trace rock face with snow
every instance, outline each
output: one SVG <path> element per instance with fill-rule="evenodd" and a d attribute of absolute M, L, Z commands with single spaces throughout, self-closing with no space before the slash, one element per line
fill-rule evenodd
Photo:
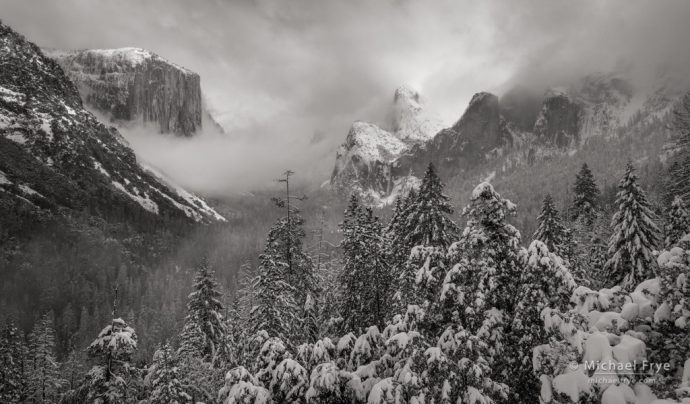
<path fill-rule="evenodd" d="M 344 193 L 354 191 L 359 193 L 369 202 L 375 204 L 387 203 L 391 198 L 415 184 L 418 179 L 405 176 L 393 176 L 394 164 L 401 156 L 407 153 L 414 147 L 428 142 L 442 127 L 439 119 L 426 114 L 419 94 L 409 88 L 401 87 L 395 91 L 390 111 L 390 120 L 385 128 L 369 123 L 357 121 L 351 126 L 344 144 L 338 149 L 335 167 L 332 174 L 331 183 L 336 189 Z"/>
<path fill-rule="evenodd" d="M 450 127 L 441 130 L 439 125 L 425 126 L 424 136 L 418 136 L 413 143 L 397 132 L 381 130 L 374 125 L 357 123 L 353 126 L 344 145 L 339 150 L 331 182 L 339 192 L 358 192 L 379 205 L 391 202 L 402 188 L 394 185 L 418 179 L 428 164 L 433 163 L 444 180 L 483 167 L 486 173 L 496 172 L 520 165 L 573 153 L 593 137 L 609 138 L 636 133 L 644 134 L 650 130 L 663 130 L 662 120 L 666 120 L 674 104 L 690 87 L 688 81 L 662 74 L 654 85 L 643 89 L 635 88 L 625 74 L 619 73 L 589 75 L 565 87 L 551 88 L 540 95 L 528 88 L 518 87 L 508 91 L 500 100 L 496 95 L 484 92 L 475 94 L 460 119 Z M 418 121 L 408 119 L 405 133 L 415 133 L 414 128 L 422 127 Z M 380 150 L 375 158 L 362 158 L 360 150 Z M 416 100 L 413 92 L 408 92 L 404 100 Z"/>
<path fill-rule="evenodd" d="M 133 152 L 116 129 L 106 127 L 84 108 L 78 91 L 57 63 L 45 56 L 39 48 L 6 26 L 0 24 L 0 59 L 4 62 L 0 73 L 0 211 L 17 210 L 58 214 L 64 211 L 81 212 L 85 211 L 104 216 L 148 217 L 152 220 L 177 219 L 184 221 L 210 222 L 226 220 L 202 200 L 169 184 L 154 173 L 139 165 Z"/>
<path fill-rule="evenodd" d="M 548 92 L 544 100 L 542 108 L 534 125 L 534 133 L 539 141 L 543 143 L 560 147 L 566 147 L 579 141 L 579 120 L 582 112 L 580 105 L 573 100 L 566 92 L 556 89 Z"/>
<path fill-rule="evenodd" d="M 504 118 L 500 115 L 498 97 L 489 93 L 482 92 L 474 95 L 468 107 L 462 116 L 452 127 L 441 130 L 431 139 L 425 143 L 417 145 L 408 153 L 396 161 L 394 173 L 398 175 L 404 175 L 411 172 L 421 176 L 429 162 L 433 162 L 442 176 L 448 176 L 460 172 L 467 167 L 477 164 L 487 156 L 494 154 L 503 147 L 512 143 L 512 136 Z"/>
<path fill-rule="evenodd" d="M 89 107 L 106 114 L 114 121 L 141 121 L 155 124 L 162 133 L 170 133 L 186 136 L 190 136 L 200 129 L 202 124 L 202 99 L 199 75 L 175 64 L 149 51 L 137 48 L 121 48 L 119 49 L 95 49 L 75 51 L 46 50 L 46 54 L 57 61 L 66 73 L 75 83 L 85 102 Z"/>

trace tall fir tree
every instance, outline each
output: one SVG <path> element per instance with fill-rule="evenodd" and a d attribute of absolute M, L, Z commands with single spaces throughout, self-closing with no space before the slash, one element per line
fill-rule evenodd
<path fill-rule="evenodd" d="M 463 215 L 467 217 L 467 225 L 460 239 L 450 247 L 448 253 L 451 269 L 445 278 L 441 298 L 446 301 L 445 307 L 449 311 L 446 318 L 453 317 L 455 312 L 466 326 L 479 324 L 482 320 L 484 311 L 493 307 L 508 312 L 513 309 L 516 298 L 516 281 L 520 276 L 521 269 L 520 258 L 520 232 L 506 221 L 509 216 L 515 214 L 515 205 L 508 200 L 502 198 L 489 183 L 483 182 L 473 190 L 470 203 L 463 211 Z M 466 309 L 458 311 L 461 306 Z"/>
<path fill-rule="evenodd" d="M 362 308 L 362 298 L 366 280 L 364 271 L 365 251 L 365 242 L 363 238 L 364 231 L 362 227 L 361 218 L 363 214 L 361 205 L 357 195 L 353 193 L 350 198 L 349 203 L 345 211 L 343 222 L 339 225 L 343 237 L 340 244 L 342 252 L 343 266 L 339 279 L 343 298 L 341 312 L 343 319 L 344 331 L 357 330 L 367 324 Z"/>
<path fill-rule="evenodd" d="M 446 248 L 454 241 L 459 231 L 458 226 L 448 217 L 453 214 L 453 209 L 449 202 L 449 197 L 443 193 L 444 186 L 436 173 L 434 166 L 430 162 L 423 178 L 416 198 L 406 208 L 401 226 L 405 230 L 399 234 L 403 244 L 413 246 L 421 245 L 428 246 L 436 246 Z"/>
<path fill-rule="evenodd" d="M 623 179 L 619 182 L 619 189 L 616 200 L 617 210 L 612 219 L 611 225 L 613 232 L 608 243 L 608 259 L 605 265 L 606 278 L 609 285 L 621 284 L 626 289 L 634 288 L 638 283 L 653 275 L 653 267 L 655 262 L 652 252 L 659 242 L 659 230 L 654 221 L 654 214 L 645 192 L 638 184 L 632 163 L 628 163 Z"/>
<path fill-rule="evenodd" d="M 673 200 L 671 207 L 668 212 L 667 225 L 665 244 L 666 248 L 670 248 L 678 243 L 686 234 L 690 233 L 690 214 L 686 208 L 682 198 L 677 196 Z"/>
<path fill-rule="evenodd" d="M 600 193 L 595 181 L 594 176 L 585 162 L 576 177 L 574 189 L 574 198 L 571 210 L 572 220 L 580 220 L 589 225 L 593 222 L 598 210 L 598 201 Z"/>
<path fill-rule="evenodd" d="M 295 299 L 294 288 L 288 283 L 286 274 L 287 270 L 287 265 L 285 261 L 280 261 L 281 256 L 275 248 L 274 232 L 270 232 L 264 251 L 259 257 L 259 271 L 253 287 L 256 291 L 255 304 L 252 308 L 250 314 L 253 334 L 263 331 L 282 340 L 288 340 L 292 335 L 294 326 L 298 320 L 299 307 Z"/>
<path fill-rule="evenodd" d="M 468 346 L 466 355 L 486 372 L 485 377 L 508 384 L 513 389 L 517 389 L 511 368 L 517 359 L 512 352 L 505 350 L 505 341 L 510 335 L 510 320 L 513 316 L 519 296 L 523 251 L 520 246 L 520 232 L 507 222 L 507 218 L 515 213 L 516 208 L 513 203 L 501 197 L 488 182 L 480 183 L 473 191 L 470 202 L 463 212 L 467 219 L 467 225 L 460 239 L 449 248 L 448 255 L 450 269 L 445 277 L 440 296 L 442 323 L 445 328 L 438 345 L 442 347 L 442 340 L 449 344 L 459 335 L 465 334 L 463 341 L 469 337 L 469 342 L 482 341 L 480 346 Z M 494 394 L 504 397 L 508 390 L 495 384 Z"/>
<path fill-rule="evenodd" d="M 444 252 L 456 238 L 459 232 L 459 227 L 449 217 L 453 212 L 449 199 L 443 192 L 444 186 L 437 175 L 434 166 L 430 163 L 427 169 L 415 199 L 408 202 L 403 212 L 392 243 L 403 247 L 405 256 L 403 264 L 396 268 L 396 301 L 399 311 L 405 312 L 409 304 L 423 305 L 429 298 L 437 295 L 447 268 L 442 258 L 444 254 L 438 251 Z M 417 253 L 411 254 L 415 247 Z"/>
<path fill-rule="evenodd" d="M 510 352 L 508 356 L 512 361 L 510 368 L 517 371 L 513 372 L 514 378 L 511 384 L 511 395 L 516 402 L 539 402 L 540 381 L 533 373 L 532 349 L 548 342 L 549 335 L 544 332 L 541 314 L 545 308 L 557 309 L 565 311 L 569 308 L 570 298 L 576 284 L 570 272 L 566 267 L 563 260 L 556 254 L 550 251 L 545 243 L 537 239 L 531 243 L 528 249 L 522 256 L 522 270 L 517 293 L 517 302 L 511 324 L 508 345 Z"/>
<path fill-rule="evenodd" d="M 283 178 L 277 181 L 285 184 L 285 198 L 272 198 L 278 207 L 285 210 L 285 216 L 279 219 L 270 230 L 264 252 L 260 257 L 259 282 L 264 286 L 256 291 L 263 319 L 269 327 L 264 329 L 271 335 L 283 339 L 289 344 L 297 344 L 309 338 L 309 326 L 305 328 L 308 298 L 314 299 L 318 294 L 318 286 L 311 257 L 306 252 L 304 246 L 304 221 L 298 208 L 293 201 L 300 201 L 306 198 L 292 195 L 290 188 L 290 178 L 294 173 L 287 169 Z M 279 285 L 270 288 L 264 281 L 269 278 L 280 280 Z M 266 307 L 275 299 L 276 307 L 272 308 Z M 284 319 L 276 318 L 277 310 L 281 312 Z M 256 331 L 261 329 L 256 321 Z M 271 334 L 272 330 L 278 334 Z"/>
<path fill-rule="evenodd" d="M 399 197 L 400 203 L 396 203 L 395 209 L 392 217 L 388 225 L 385 230 L 387 238 L 390 242 L 390 254 L 389 261 L 392 268 L 401 268 L 408 258 L 411 250 L 413 246 L 407 236 L 408 230 L 407 225 L 407 218 L 411 211 L 411 207 L 415 202 L 418 195 L 416 190 L 413 187 L 404 198 Z"/>
<path fill-rule="evenodd" d="M 126 402 L 135 398 L 133 392 L 133 383 L 129 383 L 137 376 L 130 362 L 133 354 L 137 348 L 137 336 L 133 329 L 122 318 L 114 318 L 99 334 L 95 340 L 88 346 L 88 355 L 94 359 L 96 363 L 89 372 L 85 381 L 76 394 L 82 402 L 101 402 L 107 404 Z"/>
<path fill-rule="evenodd" d="M 5 323 L 2 328 L 0 338 L 0 402 L 7 403 L 18 403 L 23 402 L 26 398 L 26 381 L 24 377 L 27 373 L 28 363 L 27 356 L 28 350 L 20 331 L 11 320 Z"/>
<path fill-rule="evenodd" d="M 228 349 L 225 323 L 223 319 L 224 308 L 221 299 L 221 293 L 218 289 L 218 285 L 214 273 L 210 268 L 207 260 L 203 259 L 199 265 L 194 279 L 193 292 L 188 296 L 187 313 L 183 330 L 181 336 L 180 354 L 197 356 L 215 366 L 225 363 L 228 359 Z"/>
<path fill-rule="evenodd" d="M 672 142 L 675 153 L 673 157 L 673 162 L 670 167 L 666 185 L 668 195 L 675 197 L 680 196 L 686 202 L 690 200 L 690 94 L 685 94 L 677 104 L 673 112 L 673 125 L 674 133 Z"/>
<path fill-rule="evenodd" d="M 343 236 L 341 243 L 341 248 L 343 252 L 343 268 L 340 277 L 343 298 L 341 311 L 345 331 L 359 332 L 372 325 L 383 326 L 388 307 L 389 290 L 391 281 L 389 267 L 385 255 L 386 241 L 384 237 L 382 225 L 371 209 L 361 207 L 358 198 L 353 194 L 344 215 L 344 219 L 340 226 Z"/>
<path fill-rule="evenodd" d="M 367 208 L 363 214 L 362 219 L 365 232 L 365 241 L 366 253 L 365 269 L 366 277 L 365 292 L 363 296 L 364 303 L 368 305 L 369 321 L 369 325 L 377 325 L 379 329 L 383 329 L 389 309 L 389 302 L 392 283 L 390 266 L 387 261 L 387 254 L 388 240 L 385 238 L 383 226 L 379 218 L 375 216 L 371 208 Z"/>
<path fill-rule="evenodd" d="M 150 367 L 146 382 L 150 387 L 150 394 L 147 402 L 151 404 L 181 404 L 192 403 L 192 398 L 185 390 L 179 379 L 179 370 L 176 357 L 170 345 L 167 342 L 154 353 L 152 366 Z"/>
<path fill-rule="evenodd" d="M 259 274 L 255 279 L 254 288 L 256 295 L 256 303 L 251 312 L 254 334 L 262 330 L 266 331 L 271 337 L 276 337 L 290 344 L 297 344 L 309 338 L 309 327 L 305 327 L 308 298 L 317 295 L 317 284 L 312 260 L 304 250 L 304 220 L 295 206 L 290 201 L 295 197 L 290 194 L 289 185 L 289 178 L 292 172 L 288 171 L 285 175 L 286 195 L 284 199 L 274 198 L 275 205 L 286 210 L 286 215 L 277 220 L 269 231 L 263 253 L 259 257 Z"/>
<path fill-rule="evenodd" d="M 570 259 L 573 252 L 573 241 L 571 232 L 562 224 L 559 213 L 554 204 L 553 199 L 549 193 L 544 198 L 541 212 L 537 219 L 538 223 L 538 227 L 531 239 L 538 240 L 544 243 L 550 251 L 565 259 Z"/>
<path fill-rule="evenodd" d="M 61 384 L 61 380 L 58 373 L 59 365 L 55 356 L 55 333 L 52 316 L 46 313 L 37 321 L 29 337 L 32 368 L 30 375 L 29 386 L 31 397 L 34 402 L 52 402 L 56 401 Z"/>

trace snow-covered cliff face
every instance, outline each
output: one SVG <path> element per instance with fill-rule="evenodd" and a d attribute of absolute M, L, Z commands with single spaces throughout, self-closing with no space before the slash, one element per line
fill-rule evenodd
<path fill-rule="evenodd" d="M 78 91 L 59 66 L 36 46 L 0 22 L 0 60 L 4 61 L 0 73 L 0 216 L 4 215 L 7 209 L 19 209 L 41 215 L 68 212 L 84 212 L 95 216 L 148 218 L 153 221 L 175 219 L 186 221 L 207 222 L 226 221 L 223 217 L 201 199 L 171 184 L 154 171 L 139 164 L 133 152 L 115 128 L 105 126 L 84 108 Z"/>
<path fill-rule="evenodd" d="M 69 77 L 77 86 L 87 106 L 106 114 L 114 121 L 141 121 L 155 124 L 162 133 L 170 133 L 186 136 L 190 136 L 200 129 L 202 124 L 202 100 L 199 75 L 175 64 L 149 51 L 137 48 L 122 48 L 118 49 L 96 49 L 73 51 L 45 50 L 46 54 L 58 62 Z"/>
<path fill-rule="evenodd" d="M 344 144 L 338 149 L 335 166 L 331 179 L 331 185 L 342 193 L 357 192 L 370 203 L 378 205 L 388 203 L 393 200 L 395 195 L 405 192 L 419 181 L 415 178 L 404 176 L 392 177 L 393 163 L 416 146 L 427 143 L 442 127 L 441 120 L 426 113 L 420 95 L 407 87 L 401 87 L 395 91 L 390 110 L 390 119 L 385 128 L 369 123 L 357 121 L 351 126 Z"/>
<path fill-rule="evenodd" d="M 414 184 L 430 162 L 434 163 L 442 177 L 446 179 L 483 166 L 489 172 L 532 163 L 539 159 L 574 153 L 592 137 L 610 138 L 648 131 L 652 123 L 667 119 L 674 104 L 690 87 L 686 79 L 661 74 L 655 83 L 645 88 L 635 88 L 623 73 L 591 74 L 566 87 L 551 88 L 540 96 L 525 88 L 509 90 L 503 98 L 484 92 L 475 95 L 459 120 L 451 127 L 440 130 L 439 126 L 433 125 L 424 131 L 428 135 L 416 137 L 414 142 L 406 141 L 404 136 L 368 124 L 364 130 L 359 122 L 351 129 L 346 142 L 338 152 L 331 182 L 339 192 L 358 192 L 371 202 L 379 205 L 389 203 L 404 189 L 396 184 Z M 406 133 L 415 133 L 414 128 L 422 126 L 416 120 L 406 126 Z M 403 99 L 415 103 L 414 92 L 408 91 Z M 374 157 L 362 151 L 371 149 L 383 150 Z"/>

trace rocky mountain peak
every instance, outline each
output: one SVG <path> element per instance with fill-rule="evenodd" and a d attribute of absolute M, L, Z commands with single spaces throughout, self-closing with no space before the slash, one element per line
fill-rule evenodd
<path fill-rule="evenodd" d="M 573 98 L 565 88 L 559 87 L 555 87 L 547 90 L 545 94 L 543 104 L 535 123 L 533 132 L 540 141 L 544 143 L 560 147 L 565 147 L 570 145 L 579 140 L 579 128 L 582 109 L 581 105 Z"/>
<path fill-rule="evenodd" d="M 396 182 L 391 176 L 392 164 L 401 156 L 409 152 L 413 147 L 424 144 L 434 137 L 443 127 L 440 120 L 424 110 L 422 97 L 409 87 L 402 86 L 395 90 L 387 124 L 381 126 L 371 123 L 357 121 L 352 124 L 345 141 L 337 151 L 336 162 L 331 179 L 332 186 L 345 192 L 356 188 L 367 201 L 373 204 L 381 204 L 394 199 L 396 192 L 406 192 L 415 182 L 414 178 Z"/>
<path fill-rule="evenodd" d="M 406 86 L 403 86 L 396 89 L 392 108 L 391 129 L 394 135 L 406 142 L 417 143 L 422 143 L 430 139 L 443 128 L 441 120 L 424 109 L 423 100 L 419 93 Z"/>
<path fill-rule="evenodd" d="M 420 104 L 420 96 L 418 92 L 414 90 L 410 87 L 404 85 L 397 88 L 394 93 L 394 100 L 393 98 L 394 103 L 415 103 Z"/>
<path fill-rule="evenodd" d="M 46 50 L 46 54 L 58 62 L 70 78 L 77 86 L 88 107 L 105 114 L 115 123 L 138 122 L 151 123 L 157 126 L 161 133 L 171 133 L 189 137 L 200 129 L 202 124 L 202 99 L 199 75 L 167 60 L 150 51 L 139 48 L 118 48 L 116 49 L 92 49 L 72 51 Z"/>

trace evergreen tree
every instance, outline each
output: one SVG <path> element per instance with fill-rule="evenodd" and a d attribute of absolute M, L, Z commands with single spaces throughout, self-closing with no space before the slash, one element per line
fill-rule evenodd
<path fill-rule="evenodd" d="M 233 367 L 244 364 L 245 348 L 246 331 L 248 324 L 241 311 L 239 293 L 237 290 L 232 302 L 227 307 L 226 317 L 227 341 L 226 343 L 229 348 L 229 352 L 228 365 Z"/>
<path fill-rule="evenodd" d="M 100 332 L 98 336 L 88 347 L 88 354 L 96 361 L 96 365 L 90 370 L 81 389 L 84 394 L 84 401 L 93 402 L 114 403 L 125 402 L 133 396 L 131 389 L 127 382 L 137 375 L 129 362 L 137 347 L 137 337 L 133 329 L 127 325 L 125 321 L 120 318 L 116 318 Z"/>
<path fill-rule="evenodd" d="M 147 381 L 150 386 L 151 390 L 150 396 L 148 402 L 152 404 L 175 404 L 192 403 L 192 398 L 184 389 L 178 377 L 179 369 L 178 371 L 177 361 L 169 344 L 165 343 L 160 349 L 156 351 L 153 357 L 153 364 L 149 370 Z"/>
<path fill-rule="evenodd" d="M 32 366 L 29 383 L 30 392 L 32 400 L 36 402 L 55 402 L 61 382 L 58 374 L 59 365 L 55 357 L 55 334 L 52 317 L 48 314 L 44 314 L 36 323 L 30 335 L 30 351 Z"/>
<path fill-rule="evenodd" d="M 450 267 L 441 289 L 441 306 L 445 330 L 439 339 L 438 346 L 443 347 L 448 357 L 454 360 L 466 361 L 476 369 L 481 369 L 481 378 L 476 374 L 469 385 L 487 395 L 504 398 L 508 391 L 502 381 L 515 388 L 512 365 L 517 361 L 514 353 L 505 349 L 504 341 L 510 337 L 510 324 L 519 296 L 523 251 L 520 247 L 520 232 L 505 221 L 507 217 L 515 212 L 515 205 L 500 196 L 488 182 L 478 184 L 472 193 L 470 203 L 462 212 L 467 218 L 467 225 L 459 241 L 450 246 L 448 253 Z M 452 351 L 459 343 L 462 350 Z"/>
<path fill-rule="evenodd" d="M 413 245 L 407 235 L 409 230 L 406 226 L 407 222 L 407 218 L 411 211 L 411 207 L 415 202 L 417 198 L 417 192 L 413 187 L 404 199 L 397 198 L 402 202 L 397 203 L 391 219 L 385 231 L 388 240 L 390 245 L 390 253 L 389 260 L 391 268 L 402 268 L 408 258 Z M 400 285 L 396 285 L 396 289 L 400 289 Z"/>
<path fill-rule="evenodd" d="M 343 292 L 343 305 L 341 311 L 344 319 L 343 323 L 347 331 L 360 331 L 373 324 L 383 327 L 387 308 L 390 285 L 390 270 L 385 258 L 386 241 L 383 235 L 383 228 L 379 220 L 370 208 L 364 209 L 360 206 L 357 198 L 354 194 L 350 200 L 341 228 L 343 235 L 341 246 L 343 253 L 343 270 L 340 277 L 340 281 Z"/>
<path fill-rule="evenodd" d="M 26 373 L 27 361 L 26 356 L 27 350 L 19 329 L 14 324 L 12 321 L 8 321 L 2 328 L 0 338 L 0 402 L 7 403 L 21 403 L 25 398 L 25 382 L 24 377 Z"/>
<path fill-rule="evenodd" d="M 416 198 L 407 207 L 404 213 L 404 220 L 401 224 L 404 230 L 399 235 L 403 244 L 411 246 L 423 245 L 428 246 L 436 246 L 447 248 L 455 239 L 459 231 L 458 226 L 448 217 L 454 213 L 449 201 L 449 197 L 443 193 L 444 186 L 437 175 L 432 163 L 429 163 Z"/>
<path fill-rule="evenodd" d="M 610 228 L 610 217 L 603 211 L 596 218 L 590 226 L 580 221 L 573 223 L 573 237 L 575 240 L 573 244 L 573 254 L 569 261 L 571 274 L 572 274 L 578 285 L 586 286 L 596 290 L 604 286 L 605 282 L 605 274 L 604 269 L 607 258 L 607 252 L 608 248 L 607 243 L 611 233 Z"/>
<path fill-rule="evenodd" d="M 295 293 L 292 286 L 286 280 L 287 265 L 285 261 L 280 261 L 281 256 L 275 247 L 275 233 L 270 231 L 264 252 L 260 257 L 259 273 L 255 280 L 254 288 L 256 292 L 256 303 L 251 312 L 252 326 L 252 334 L 256 334 L 260 331 L 264 331 L 273 336 L 283 339 L 288 339 L 293 333 L 293 327 L 298 320 L 297 314 L 300 310 L 294 297 Z"/>
<path fill-rule="evenodd" d="M 671 207 L 668 213 L 666 238 L 665 241 L 665 246 L 669 248 L 677 244 L 682 238 L 686 234 L 690 233 L 690 214 L 687 210 L 684 204 L 683 199 L 679 197 L 674 197 Z"/>
<path fill-rule="evenodd" d="M 286 216 L 279 219 L 270 229 L 264 250 L 259 259 L 259 274 L 256 279 L 254 288 L 256 292 L 256 304 L 252 310 L 253 334 L 261 330 L 268 332 L 271 337 L 277 337 L 291 344 L 300 342 L 308 338 L 305 328 L 305 306 L 308 297 L 317 295 L 317 285 L 312 260 L 304 250 L 303 241 L 305 234 L 303 227 L 304 221 L 298 210 L 291 202 L 295 197 L 290 194 L 289 179 L 293 172 L 287 171 L 284 178 L 279 181 L 286 183 L 286 195 L 284 199 L 272 198 L 278 207 L 286 209 Z"/>
<path fill-rule="evenodd" d="M 637 179 L 632 164 L 628 163 L 625 174 L 619 185 L 619 190 L 616 201 L 618 208 L 612 219 L 611 226 L 614 230 L 608 242 L 608 259 L 605 265 L 606 277 L 610 285 L 622 284 L 625 288 L 632 288 L 640 282 L 653 275 L 654 258 L 651 254 L 659 240 L 659 230 L 654 221 L 654 216 L 644 191 L 637 183 Z"/>
<path fill-rule="evenodd" d="M 353 193 L 344 214 L 344 220 L 339 226 L 343 237 L 340 246 L 342 250 L 343 268 L 339 278 L 343 296 L 341 312 L 343 317 L 343 325 L 346 331 L 356 331 L 367 325 L 364 310 L 369 309 L 364 307 L 361 297 L 364 293 L 366 278 L 364 269 L 366 260 L 365 249 L 364 230 L 362 224 L 363 211 L 357 196 Z"/>
<path fill-rule="evenodd" d="M 600 192 L 596 184 L 592 173 L 585 162 L 576 177 L 574 192 L 575 194 L 571 211 L 573 220 L 581 220 L 588 225 L 592 223 L 596 215 L 598 208 L 598 200 Z"/>
<path fill-rule="evenodd" d="M 66 360 L 62 363 L 60 371 L 61 376 L 65 379 L 66 390 L 74 390 L 78 388 L 78 384 L 84 376 L 87 370 L 86 359 L 84 350 L 78 349 L 71 349 L 68 354 Z"/>
<path fill-rule="evenodd" d="M 189 354 L 198 356 L 213 365 L 221 364 L 228 360 L 228 347 L 226 343 L 226 329 L 222 314 L 224 309 L 220 300 L 221 294 L 218 290 L 218 284 L 215 279 L 214 272 L 209 269 L 208 263 L 205 258 L 198 267 L 193 286 L 194 290 L 188 297 L 187 314 L 181 337 L 180 354 L 185 355 Z"/>
<path fill-rule="evenodd" d="M 508 345 L 511 352 L 508 356 L 513 360 L 512 369 L 517 370 L 514 374 L 513 388 L 511 393 L 518 402 L 537 402 L 540 389 L 539 379 L 532 373 L 532 349 L 537 346 L 548 343 L 548 337 L 543 328 L 542 311 L 546 308 L 557 309 L 565 311 L 569 308 L 570 297 L 576 285 L 572 276 L 559 256 L 549 251 L 548 247 L 541 240 L 534 240 L 522 257 L 523 270 L 520 278 L 515 311 L 511 326 Z"/>
<path fill-rule="evenodd" d="M 673 158 L 674 161 L 670 167 L 667 183 L 667 191 L 669 195 L 682 197 L 684 201 L 690 200 L 690 94 L 686 94 L 681 99 L 674 110 L 674 130 L 673 145 L 677 154 Z"/>
<path fill-rule="evenodd" d="M 459 231 L 458 227 L 449 217 L 453 212 L 447 196 L 443 194 L 443 185 L 436 173 L 433 164 L 430 163 L 427 169 L 418 193 L 415 199 L 407 204 L 393 241 L 393 245 L 400 245 L 407 248 L 404 264 L 398 267 L 396 300 L 400 311 L 405 312 L 409 304 L 423 305 L 425 301 L 428 307 L 433 301 L 432 297 L 437 295 L 447 268 L 443 259 L 444 252 L 456 238 Z M 413 248 L 417 248 L 416 253 L 411 255 Z"/>
<path fill-rule="evenodd" d="M 500 196 L 489 183 L 484 182 L 478 185 L 473 191 L 470 203 L 463 211 L 463 215 L 467 217 L 467 226 L 459 240 L 450 247 L 448 253 L 451 269 L 446 276 L 442 289 L 441 298 L 445 303 L 446 319 L 459 316 L 464 327 L 476 326 L 484 320 L 484 312 L 492 307 L 510 312 L 514 307 L 516 296 L 516 280 L 520 278 L 521 267 L 520 262 L 520 232 L 505 221 L 507 217 L 515 213 L 515 205 Z M 466 309 L 458 311 L 462 306 Z"/>
<path fill-rule="evenodd" d="M 571 233 L 561 222 L 558 211 L 555 207 L 551 195 L 547 194 L 544 199 L 542 210 L 538 218 L 538 227 L 533 236 L 533 240 L 538 240 L 544 243 L 548 247 L 549 251 L 553 252 L 562 258 L 568 259 L 572 256 L 573 246 L 573 241 Z"/>

